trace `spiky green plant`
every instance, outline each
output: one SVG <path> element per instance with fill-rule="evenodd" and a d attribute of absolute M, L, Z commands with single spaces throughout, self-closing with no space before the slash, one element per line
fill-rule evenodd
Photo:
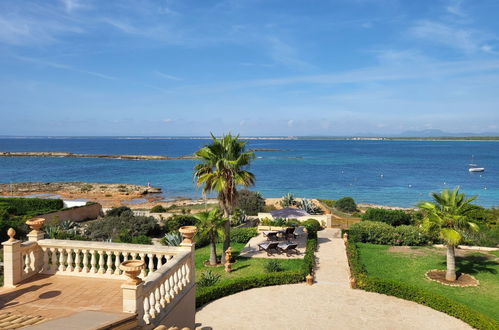
<path fill-rule="evenodd" d="M 291 193 L 287 193 L 287 194 L 283 196 L 280 203 L 282 207 L 286 208 L 292 206 L 296 205 L 296 201 L 293 194 Z"/>
<path fill-rule="evenodd" d="M 425 232 L 440 237 L 447 247 L 447 263 L 446 280 L 451 281 L 456 281 L 455 254 L 455 247 L 461 242 L 464 232 L 469 231 L 479 232 L 478 225 L 470 221 L 467 215 L 474 209 L 474 205 L 469 204 L 476 199 L 476 195 L 466 199 L 464 193 L 459 193 L 459 186 L 453 190 L 446 189 L 439 193 L 431 193 L 434 202 L 422 202 L 418 205 L 424 213 L 421 227 Z"/>
<path fill-rule="evenodd" d="M 181 244 L 182 240 L 182 235 L 177 231 L 173 231 L 166 234 L 165 235 L 162 240 L 162 242 L 164 245 L 171 246 L 178 246 Z"/>
<path fill-rule="evenodd" d="M 198 221 L 196 223 L 199 231 L 198 231 L 197 235 L 202 238 L 207 237 L 210 242 L 210 256 L 209 261 L 210 265 L 217 265 L 216 240 L 224 236 L 224 226 L 228 219 L 223 218 L 221 214 L 219 209 L 212 209 L 214 210 L 201 212 L 195 215 Z"/>

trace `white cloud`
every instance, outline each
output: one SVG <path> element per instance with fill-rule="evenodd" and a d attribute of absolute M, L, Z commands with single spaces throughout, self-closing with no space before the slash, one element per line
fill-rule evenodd
<path fill-rule="evenodd" d="M 293 128 L 294 126 L 294 122 L 295 124 L 294 120 L 289 120 L 287 121 L 287 125 L 289 128 Z"/>
<path fill-rule="evenodd" d="M 173 122 L 175 120 L 168 118 L 166 119 L 164 119 L 163 122 L 168 124 Z"/>
<path fill-rule="evenodd" d="M 156 70 L 154 73 L 162 78 L 170 80 L 179 81 L 183 80 L 182 78 L 172 75 L 163 73 L 163 72 Z"/>
<path fill-rule="evenodd" d="M 69 13 L 70 13 L 75 10 L 86 8 L 86 5 L 85 5 L 78 0 L 60 0 L 64 6 L 66 11 Z"/>
<path fill-rule="evenodd" d="M 463 1 L 464 0 L 452 0 L 449 5 L 444 9 L 448 10 L 446 11 L 454 15 L 461 17 L 465 17 L 466 15 L 462 7 Z"/>

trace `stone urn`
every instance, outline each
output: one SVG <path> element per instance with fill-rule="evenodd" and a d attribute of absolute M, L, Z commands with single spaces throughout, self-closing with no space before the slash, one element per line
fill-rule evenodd
<path fill-rule="evenodd" d="M 313 275 L 312 274 L 308 274 L 306 277 L 306 284 L 309 285 L 313 285 L 314 279 Z"/>
<path fill-rule="evenodd" d="M 32 231 L 39 232 L 45 221 L 45 219 L 43 218 L 33 218 L 25 222 L 30 227 Z"/>
<path fill-rule="evenodd" d="M 183 239 L 182 243 L 188 244 L 192 244 L 193 242 L 192 238 L 197 232 L 197 227 L 195 226 L 183 226 L 179 228 L 179 231 L 182 235 Z"/>
<path fill-rule="evenodd" d="M 145 264 L 144 261 L 140 260 L 125 260 L 119 265 L 119 269 L 122 270 L 129 279 L 127 280 L 126 284 L 137 285 L 141 283 L 142 281 L 138 276 L 143 269 L 145 268 Z"/>

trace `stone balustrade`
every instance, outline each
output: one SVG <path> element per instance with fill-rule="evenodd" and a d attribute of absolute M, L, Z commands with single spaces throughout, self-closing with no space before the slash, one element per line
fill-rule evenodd
<path fill-rule="evenodd" d="M 106 278 L 125 278 L 122 272 L 119 268 L 120 263 L 126 260 L 135 259 L 144 261 L 146 266 L 141 272 L 140 277 L 145 278 L 149 274 L 154 272 L 172 259 L 177 254 L 182 251 L 178 248 L 165 246 L 157 246 L 133 244 L 98 242 L 63 240 L 44 239 L 37 242 L 43 252 L 43 260 L 41 273 Z"/>
<path fill-rule="evenodd" d="M 27 279 L 38 272 L 38 264 L 37 255 L 39 251 L 39 247 L 35 242 L 31 242 L 23 242 L 20 244 L 21 264 L 21 280 Z"/>

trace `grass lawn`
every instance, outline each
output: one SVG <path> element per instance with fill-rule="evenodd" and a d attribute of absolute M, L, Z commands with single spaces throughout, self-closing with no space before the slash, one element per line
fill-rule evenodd
<path fill-rule="evenodd" d="M 204 262 L 209 259 L 209 245 L 202 248 L 196 249 L 195 256 L 196 277 L 196 281 L 199 279 L 202 272 L 209 270 L 222 275 L 219 282 L 220 284 L 225 280 L 240 277 L 244 277 L 264 273 L 264 266 L 268 261 L 270 259 L 254 258 L 246 258 L 237 256 L 244 247 L 246 245 L 242 243 L 231 243 L 232 251 L 232 255 L 236 261 L 232 266 L 233 271 L 230 273 L 226 273 L 223 266 L 217 267 L 212 267 L 204 266 Z M 279 259 L 279 260 L 284 271 L 297 270 L 301 269 L 304 263 L 303 259 Z M 217 244 L 217 255 L 219 258 L 222 251 L 222 243 Z"/>
<path fill-rule="evenodd" d="M 459 250 L 461 256 L 456 256 L 456 265 L 457 271 L 472 275 L 481 282 L 478 287 L 468 287 L 462 288 L 446 286 L 426 279 L 425 272 L 432 269 L 445 269 L 445 250 L 429 247 L 413 247 L 409 248 L 397 247 L 389 251 L 390 246 L 358 243 L 360 251 L 360 260 L 364 264 L 369 276 L 383 278 L 403 282 L 420 287 L 458 301 L 494 319 L 499 321 L 499 262 L 497 252 L 486 254 L 475 252 Z"/>

